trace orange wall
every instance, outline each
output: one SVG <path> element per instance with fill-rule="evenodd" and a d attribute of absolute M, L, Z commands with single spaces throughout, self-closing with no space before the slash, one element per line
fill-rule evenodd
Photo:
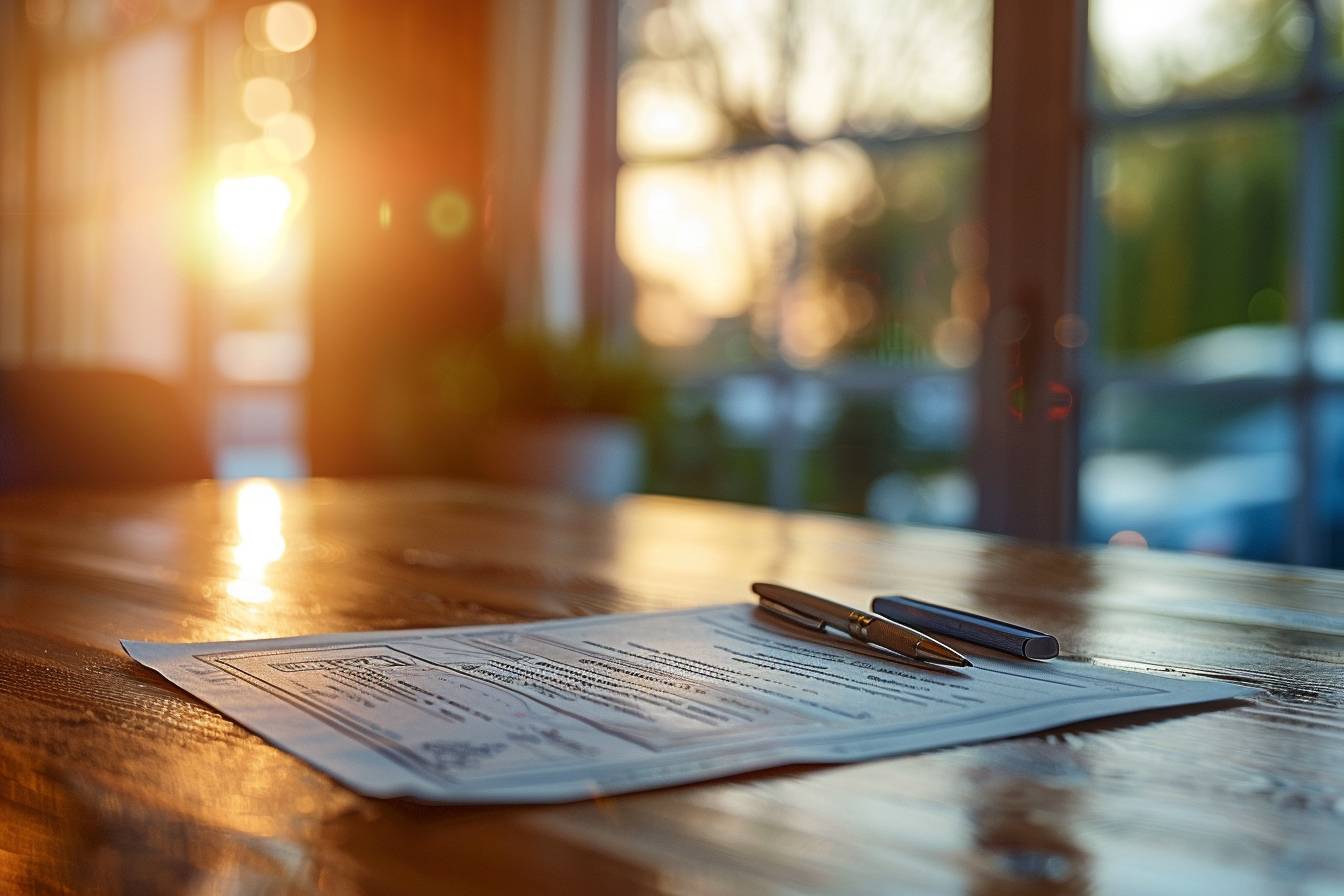
<path fill-rule="evenodd" d="M 399 0 L 396 4 L 328 1 L 314 4 L 321 27 L 316 75 L 316 125 L 320 138 L 314 153 L 312 201 L 315 226 L 315 249 L 311 297 L 313 356 L 308 405 L 308 450 L 314 475 L 420 472 L 427 462 L 395 447 L 417 439 L 414 431 L 389 432 L 388 384 L 392 369 L 416 347 L 478 328 L 498 314 L 498 302 L 488 285 L 482 258 L 489 29 L 489 3 L 484 0 Z"/>

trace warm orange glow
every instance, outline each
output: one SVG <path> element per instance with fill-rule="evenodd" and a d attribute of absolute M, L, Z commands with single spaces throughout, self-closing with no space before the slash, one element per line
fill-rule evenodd
<path fill-rule="evenodd" d="M 311 151 L 315 142 L 315 129 L 310 119 L 305 114 L 294 112 L 288 112 L 274 116 L 265 122 L 264 131 L 266 137 L 278 141 L 289 162 L 297 162 L 306 157 Z"/>
<path fill-rule="evenodd" d="M 215 219 L 220 234 L 229 248 L 243 254 L 263 253 L 273 248 L 284 226 L 293 198 L 290 188 L 282 178 L 274 175 L 225 178 L 218 182 L 215 189 Z"/>
<path fill-rule="evenodd" d="M 264 173 L 271 173 L 284 168 L 290 162 L 290 151 L 283 142 L 275 138 L 263 136 L 249 141 L 243 147 L 241 173 L 255 174 Z"/>
<path fill-rule="evenodd" d="M 958 275 L 953 283 L 950 299 L 951 307 L 954 315 L 982 322 L 987 313 L 989 302 L 988 286 L 980 273 Z"/>
<path fill-rule="evenodd" d="M 681 87 L 662 83 L 644 72 L 638 63 L 623 75 L 619 95 L 618 123 L 620 146 L 626 155 L 692 155 L 712 151 L 726 143 L 727 128 L 722 115 L 697 96 Z"/>
<path fill-rule="evenodd" d="M 236 498 L 236 517 L 237 541 L 233 550 L 233 559 L 237 567 L 236 577 L 226 585 L 226 592 L 234 599 L 248 603 L 263 603 L 273 599 L 273 590 L 264 582 L 268 566 L 283 556 L 286 546 L 282 531 L 282 502 L 278 490 L 270 483 L 263 480 L 251 480 L 241 485 Z"/>
<path fill-rule="evenodd" d="M 26 15 L 30 24 L 36 27 L 43 28 L 59 25 L 65 12 L 65 3 L 61 0 L 27 0 L 25 5 Z"/>
<path fill-rule="evenodd" d="M 265 36 L 271 47 L 282 52 L 295 52 L 304 48 L 314 39 L 316 32 L 316 18 L 313 12 L 306 4 L 289 0 L 284 0 L 272 4 L 265 10 L 264 25 Z"/>
<path fill-rule="evenodd" d="M 219 171 L 228 175 L 233 175 L 241 173 L 245 170 L 245 143 L 234 142 L 226 144 L 219 149 L 217 157 L 217 166 Z"/>
<path fill-rule="evenodd" d="M 812 228 L 819 230 L 845 217 L 850 216 L 874 199 L 881 199 L 871 161 L 862 149 L 849 140 L 832 140 L 801 153 L 796 160 L 796 187 L 802 215 Z"/>
<path fill-rule="evenodd" d="M 782 190 L 772 158 L 753 157 L 738 164 L 737 170 L 720 172 L 695 166 L 625 167 L 618 178 L 618 248 L 623 259 L 642 281 L 669 286 L 697 315 L 727 319 L 743 313 L 762 290 L 753 279 L 769 268 L 772 247 L 791 237 L 791 219 L 786 191 Z M 741 225 L 743 217 L 758 225 L 748 232 Z"/>
<path fill-rule="evenodd" d="M 636 326 L 641 336 L 651 344 L 666 347 L 685 347 L 697 344 L 705 338 L 713 327 L 713 321 L 697 312 L 680 296 L 664 292 L 644 291 L 638 296 L 634 317 Z"/>
<path fill-rule="evenodd" d="M 167 0 L 166 7 L 170 14 L 178 20 L 186 22 L 195 21 L 201 18 L 209 8 L 210 0 Z"/>
<path fill-rule="evenodd" d="M 781 351 L 792 362 L 803 367 L 814 367 L 825 361 L 852 331 L 845 293 L 839 285 L 816 275 L 805 277 L 785 299 L 780 330 Z"/>
<path fill-rule="evenodd" d="M 293 101 L 290 89 L 282 80 L 270 77 L 258 77 L 250 79 L 243 85 L 241 101 L 244 113 L 249 120 L 258 125 L 264 125 L 271 119 L 291 111 Z"/>
<path fill-rule="evenodd" d="M 277 170 L 276 175 L 284 181 L 290 193 L 291 201 L 288 210 L 288 218 L 292 218 L 305 204 L 309 195 L 309 183 L 306 175 L 299 168 L 289 167 Z"/>

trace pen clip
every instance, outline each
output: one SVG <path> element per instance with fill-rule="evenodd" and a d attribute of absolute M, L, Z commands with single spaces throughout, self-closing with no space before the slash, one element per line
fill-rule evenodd
<path fill-rule="evenodd" d="M 758 605 L 761 609 L 786 620 L 819 631 L 823 631 L 826 625 L 824 621 L 806 614 L 765 597 L 760 597 Z"/>

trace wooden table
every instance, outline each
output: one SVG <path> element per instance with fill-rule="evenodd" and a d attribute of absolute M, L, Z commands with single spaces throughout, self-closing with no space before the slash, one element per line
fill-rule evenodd
<path fill-rule="evenodd" d="M 634 497 L 610 509 L 444 482 L 312 482 L 289 485 L 198 485 L 133 493 L 51 493 L 0 497 L 0 892 L 97 893 L 406 892 L 894 892 L 1339 893 L 1344 885 L 1344 574 L 1121 549 L 1061 552 L 958 531 L 884 527 L 848 520 L 665 498 Z M 754 578 L 782 580 L 858 603 L 884 590 L 965 602 L 1057 633 L 1066 650 L 1148 670 L 1194 674 L 1265 687 L 1262 699 L 1225 710 L 1153 713 L 1010 740 L 843 767 L 796 767 L 657 792 L 541 808 L 439 808 L 357 797 L 124 656 L 117 639 L 210 640 L 524 620 L 743 601 Z"/>

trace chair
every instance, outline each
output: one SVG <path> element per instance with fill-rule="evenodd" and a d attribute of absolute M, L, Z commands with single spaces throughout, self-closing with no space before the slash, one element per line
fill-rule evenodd
<path fill-rule="evenodd" d="M 0 369 L 0 490 L 58 486 L 121 486 L 160 484 L 210 477 L 211 467 L 198 426 L 185 412 L 175 388 L 139 373 L 89 368 L 25 367 Z"/>

